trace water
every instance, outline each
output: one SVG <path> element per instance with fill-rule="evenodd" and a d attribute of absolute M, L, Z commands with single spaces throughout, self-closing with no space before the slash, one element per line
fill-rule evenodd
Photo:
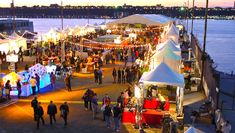
<path fill-rule="evenodd" d="M 235 37 L 234 39 L 235 33 L 235 21 L 233 20 L 208 20 L 207 40 L 206 43 L 206 50 L 212 58 L 217 66 L 217 70 L 224 72 L 231 73 L 231 71 L 235 71 Z M 201 45 L 203 45 L 204 31 L 204 20 L 195 20 L 194 23 L 194 33 L 198 38 Z M 189 26 L 190 28 L 191 21 L 189 21 Z"/>
<path fill-rule="evenodd" d="M 235 21 L 233 20 L 208 20 L 207 42 L 206 51 L 210 54 L 214 61 L 217 66 L 217 70 L 229 73 L 232 71 L 235 71 Z M 39 33 L 39 34 L 48 32 L 51 28 L 61 29 L 61 19 L 28 19 L 34 22 L 34 31 Z M 198 38 L 202 45 L 203 44 L 204 26 L 204 20 L 195 20 L 194 23 L 194 33 Z M 89 21 L 86 19 L 64 19 L 64 27 L 73 27 L 78 26 L 76 25 L 82 26 L 86 25 Z M 95 23 L 99 24 L 103 22 L 108 22 L 113 20 L 97 19 L 91 19 L 89 20 L 90 24 L 95 24 Z M 191 23 L 191 21 L 190 20 L 189 23 L 189 28 Z"/>

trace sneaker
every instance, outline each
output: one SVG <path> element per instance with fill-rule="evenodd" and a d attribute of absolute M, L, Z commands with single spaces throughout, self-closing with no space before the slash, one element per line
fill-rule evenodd
<path fill-rule="evenodd" d="M 119 132 L 121 130 L 117 129 L 116 132 Z"/>

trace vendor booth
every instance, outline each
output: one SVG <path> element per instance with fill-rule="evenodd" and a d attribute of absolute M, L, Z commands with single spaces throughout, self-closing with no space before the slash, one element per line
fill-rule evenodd
<path fill-rule="evenodd" d="M 150 69 L 152 70 L 156 67 L 162 62 L 164 62 L 174 71 L 178 73 L 180 72 L 180 68 L 181 64 L 180 66 L 181 60 L 181 56 L 176 55 L 174 52 L 169 49 L 165 48 L 166 49 L 162 49 L 162 51 L 157 51 L 151 58 Z"/>
<path fill-rule="evenodd" d="M 161 43 L 158 45 L 157 46 L 156 50 L 159 51 L 161 51 L 165 49 L 168 49 L 174 52 L 176 55 L 181 56 L 181 52 L 180 45 L 175 42 L 171 39 L 167 39 L 165 42 Z"/>
<path fill-rule="evenodd" d="M 179 41 L 179 31 L 176 26 L 172 24 L 168 30 L 165 35 L 164 34 L 161 41 L 163 42 L 167 40 L 167 39 L 171 39 L 175 41 L 177 44 Z"/>
<path fill-rule="evenodd" d="M 3 40 L 0 39 L 0 50 L 3 54 L 4 51 L 6 53 L 15 51 L 17 54 L 21 46 L 22 50 L 26 50 L 27 48 L 27 44 L 26 39 L 20 36 L 16 33 L 14 32 L 12 35 L 7 38 Z"/>
<path fill-rule="evenodd" d="M 22 71 L 16 74 L 20 77 L 22 85 L 22 91 L 21 96 L 30 96 L 32 93 L 32 91 L 30 83 L 29 83 L 31 78 L 36 76 L 34 75 L 37 73 L 39 75 L 40 79 L 40 90 L 44 91 L 43 90 L 43 88 L 44 88 L 50 85 L 51 84 L 50 80 L 50 76 L 47 72 L 46 74 L 46 68 L 40 64 L 37 64 L 29 68 L 29 71 Z M 11 90 L 11 95 L 16 95 L 18 94 L 17 90 L 13 90 L 12 92 Z M 38 91 L 38 88 L 36 88 L 36 91 Z"/>

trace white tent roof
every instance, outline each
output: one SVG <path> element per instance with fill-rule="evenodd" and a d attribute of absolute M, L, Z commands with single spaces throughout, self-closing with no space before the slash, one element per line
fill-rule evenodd
<path fill-rule="evenodd" d="M 13 32 L 8 38 L 8 39 L 12 40 L 25 39 L 21 36 L 20 36 L 15 32 Z"/>
<path fill-rule="evenodd" d="M 174 27 L 176 26 L 172 24 L 169 30 L 168 31 L 167 35 L 170 36 L 174 36 L 178 37 L 179 35 L 179 29 L 178 31 L 177 27 Z"/>
<path fill-rule="evenodd" d="M 184 133 L 204 133 L 198 129 L 194 128 L 195 127 L 191 127 L 187 129 Z"/>
<path fill-rule="evenodd" d="M 168 58 L 174 60 L 181 60 L 181 56 L 175 54 L 172 50 L 168 49 L 164 49 L 160 51 L 155 53 L 151 58 L 161 59 L 164 58 Z"/>
<path fill-rule="evenodd" d="M 142 76 L 139 82 L 141 82 L 149 84 L 155 84 L 168 85 L 184 87 L 184 76 L 181 74 L 176 73 L 168 66 L 164 63 L 162 62 L 160 65 L 153 70 Z"/>
<path fill-rule="evenodd" d="M 181 50 L 178 44 L 171 39 L 167 39 L 166 41 L 158 45 L 158 46 L 157 50 L 160 51 L 164 49 L 164 48 L 168 48 L 173 51 L 181 51 Z"/>
<path fill-rule="evenodd" d="M 109 22 L 108 25 L 123 24 L 138 24 L 136 23 L 144 24 L 148 26 L 159 26 L 167 24 L 174 21 L 172 18 L 162 15 L 158 14 L 157 15 L 155 14 L 133 14 L 135 15 L 128 16 L 121 19 L 119 19 L 115 21 Z"/>

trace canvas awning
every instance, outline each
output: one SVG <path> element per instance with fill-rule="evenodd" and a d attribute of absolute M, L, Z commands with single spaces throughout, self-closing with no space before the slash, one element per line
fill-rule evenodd
<path fill-rule="evenodd" d="M 148 26 L 161 26 L 165 25 L 174 21 L 172 18 L 162 15 L 158 14 L 133 14 L 135 15 L 128 16 L 121 19 L 120 19 L 107 23 L 107 25 L 111 25 L 126 24 L 142 24 Z"/>
<path fill-rule="evenodd" d="M 184 76 L 173 71 L 168 65 L 163 62 L 160 65 L 153 70 L 142 76 L 139 82 L 141 82 L 147 84 L 151 84 L 168 85 L 175 86 L 184 87 Z"/>

